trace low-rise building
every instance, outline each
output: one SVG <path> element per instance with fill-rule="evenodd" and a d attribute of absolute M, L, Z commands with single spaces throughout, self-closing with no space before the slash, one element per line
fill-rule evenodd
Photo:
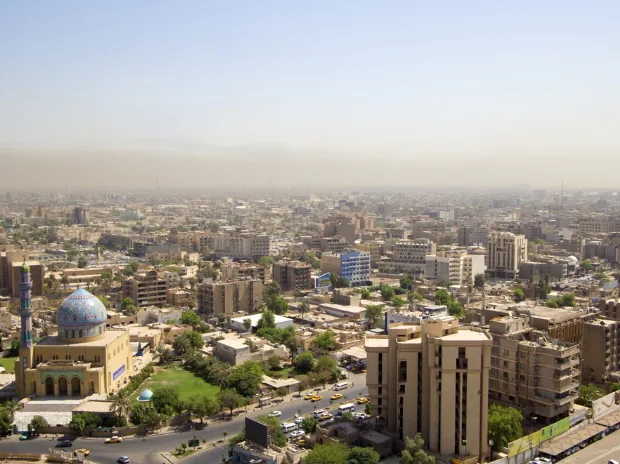
<path fill-rule="evenodd" d="M 172 288 L 167 290 L 166 295 L 167 293 L 167 303 L 174 306 L 180 306 L 187 307 L 192 300 L 192 293 L 188 291 L 174 288 Z"/>
<path fill-rule="evenodd" d="M 270 344 L 264 340 L 256 337 L 236 338 L 232 337 L 217 341 L 213 353 L 219 360 L 235 365 L 242 364 L 247 361 L 251 360 L 256 362 L 267 361 L 270 357 L 275 356 L 282 358 L 288 358 L 288 350 L 283 346 L 275 346 Z"/>
<path fill-rule="evenodd" d="M 155 323 L 167 323 L 180 321 L 183 311 L 182 309 L 177 307 L 167 308 L 161 308 L 153 306 L 138 309 L 136 316 L 137 323 L 143 325 Z"/>
<path fill-rule="evenodd" d="M 229 323 L 229 327 L 234 330 L 238 332 L 246 332 L 247 330 L 244 324 L 245 324 L 246 319 L 250 319 L 250 330 L 255 331 L 262 317 L 262 313 L 253 314 L 247 315 L 240 317 L 231 318 Z M 278 315 L 274 315 L 275 323 L 275 327 L 280 329 L 284 329 L 293 326 L 293 320 L 289 318 Z"/>
<path fill-rule="evenodd" d="M 365 316 L 365 308 L 360 306 L 346 305 L 348 306 L 330 303 L 324 303 L 319 306 L 319 310 L 323 311 L 327 314 L 340 318 L 345 318 L 349 320 L 362 320 Z"/>
<path fill-rule="evenodd" d="M 486 268 L 484 256 L 480 255 L 469 254 L 464 251 L 455 251 L 426 255 L 425 260 L 426 266 L 425 270 L 427 279 L 453 283 L 459 285 L 473 285 L 475 276 L 479 274 L 484 274 Z"/>

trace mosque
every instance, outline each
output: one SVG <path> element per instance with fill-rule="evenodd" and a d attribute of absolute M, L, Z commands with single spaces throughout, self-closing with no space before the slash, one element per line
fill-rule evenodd
<path fill-rule="evenodd" d="M 105 307 L 98 298 L 83 289 L 78 289 L 64 300 L 59 306 L 56 313 L 58 332 L 57 336 L 50 336 L 35 345 L 32 340 L 32 310 L 30 304 L 32 284 L 28 265 L 24 263 L 20 270 L 20 301 L 21 337 L 19 353 L 15 366 L 17 395 L 21 398 L 28 396 L 35 397 L 51 396 L 82 397 L 95 393 L 110 394 L 116 392 L 128 382 L 133 370 L 131 349 L 128 332 L 123 330 L 106 330 L 107 313 Z"/>

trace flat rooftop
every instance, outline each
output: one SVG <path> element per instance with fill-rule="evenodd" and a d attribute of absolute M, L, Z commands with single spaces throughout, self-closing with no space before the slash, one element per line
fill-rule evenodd
<path fill-rule="evenodd" d="M 449 335 L 442 336 L 440 340 L 447 341 L 487 341 L 491 339 L 483 332 L 474 331 L 470 330 L 458 330 L 457 332 Z"/>
<path fill-rule="evenodd" d="M 389 340 L 387 337 L 383 338 L 381 338 L 367 337 L 365 341 L 365 347 L 370 348 L 387 348 L 389 345 Z"/>
<path fill-rule="evenodd" d="M 69 343 L 60 341 L 59 336 L 49 336 L 35 345 L 38 346 L 106 346 L 110 344 L 127 333 L 125 330 L 106 330 L 104 333 L 104 337 L 98 340 L 84 342 L 78 343 Z"/>

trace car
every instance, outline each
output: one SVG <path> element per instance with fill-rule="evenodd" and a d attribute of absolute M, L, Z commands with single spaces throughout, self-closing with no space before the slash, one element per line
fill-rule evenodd
<path fill-rule="evenodd" d="M 364 420 L 370 417 L 367 414 L 363 413 L 357 413 L 353 416 L 357 419 Z"/>
<path fill-rule="evenodd" d="M 549 458 L 541 457 L 537 457 L 534 459 L 537 463 L 544 464 L 551 464 L 552 462 Z"/>
<path fill-rule="evenodd" d="M 122 456 L 118 458 L 116 462 L 120 464 L 126 464 L 130 463 L 130 458 L 126 456 Z"/>
<path fill-rule="evenodd" d="M 362 368 L 361 373 L 367 373 L 367 369 L 363 369 Z"/>
<path fill-rule="evenodd" d="M 22 434 L 19 438 L 20 441 L 24 441 L 29 439 L 30 438 L 30 434 L 28 433 L 24 433 L 26 434 Z"/>
<path fill-rule="evenodd" d="M 267 417 L 278 417 L 282 415 L 282 413 L 283 412 L 275 410 L 277 411 L 272 411 L 272 412 L 267 414 Z"/>
<path fill-rule="evenodd" d="M 316 402 L 321 400 L 322 398 L 321 396 L 317 395 L 315 395 L 311 400 L 312 402 Z"/>
<path fill-rule="evenodd" d="M 335 420 L 333 417 L 329 419 L 324 423 L 324 425 L 331 424 L 335 422 Z"/>
<path fill-rule="evenodd" d="M 360 397 L 362 398 L 357 399 L 357 404 L 364 404 L 369 402 L 369 399 L 365 397 Z"/>
<path fill-rule="evenodd" d="M 77 453 L 81 453 L 85 456 L 87 456 L 90 454 L 90 450 L 83 448 L 82 448 L 74 451 L 74 456 L 76 456 L 79 454 Z"/>
<path fill-rule="evenodd" d="M 314 394 L 308 394 L 304 396 L 304 400 L 311 400 L 314 396 Z"/>
<path fill-rule="evenodd" d="M 300 437 L 304 435 L 304 432 L 302 431 L 298 430 L 290 433 L 289 438 L 293 438 Z"/>
<path fill-rule="evenodd" d="M 303 422 L 304 418 L 303 417 L 299 417 L 294 420 L 294 423 L 299 425 L 300 424 Z"/>
<path fill-rule="evenodd" d="M 344 396 L 341 394 L 335 394 L 331 396 L 331 400 L 337 400 L 342 398 Z"/>
<path fill-rule="evenodd" d="M 114 436 L 110 438 L 106 438 L 105 443 L 121 443 L 123 440 L 123 438 L 119 436 Z"/>
<path fill-rule="evenodd" d="M 323 413 L 318 416 L 318 420 L 323 421 L 323 420 L 327 420 L 333 417 L 331 414 L 327 413 Z"/>
<path fill-rule="evenodd" d="M 57 444 L 56 443 L 56 448 L 59 448 L 72 447 L 72 442 L 69 440 L 62 440 L 62 441 Z"/>

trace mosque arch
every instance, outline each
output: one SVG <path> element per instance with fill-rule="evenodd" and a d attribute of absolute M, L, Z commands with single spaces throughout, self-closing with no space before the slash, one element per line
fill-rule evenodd
<path fill-rule="evenodd" d="M 81 329 L 79 329 L 79 338 L 83 338 L 83 330 Z"/>
<path fill-rule="evenodd" d="M 68 382 L 66 377 L 62 376 L 58 378 L 58 385 L 59 395 L 62 396 L 67 396 L 68 392 Z"/>
<path fill-rule="evenodd" d="M 75 330 L 71 330 L 71 338 L 75 338 Z"/>
<path fill-rule="evenodd" d="M 91 380 L 90 383 L 90 392 L 88 393 L 93 394 L 95 393 L 94 386 L 94 381 Z"/>
<path fill-rule="evenodd" d="M 48 376 L 45 380 L 45 394 L 48 395 L 53 395 L 55 394 L 54 387 L 54 380 L 52 377 Z"/>
<path fill-rule="evenodd" d="M 81 394 L 81 382 L 79 378 L 74 376 L 71 380 L 71 389 L 72 395 L 75 395 L 80 396 Z"/>

